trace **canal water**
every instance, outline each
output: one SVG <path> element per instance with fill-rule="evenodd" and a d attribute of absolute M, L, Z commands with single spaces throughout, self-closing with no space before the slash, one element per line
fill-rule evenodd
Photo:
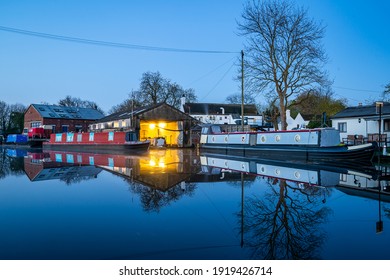
<path fill-rule="evenodd" d="M 296 162 L 278 162 L 270 160 L 247 161 L 243 158 L 226 158 L 222 155 L 204 155 L 195 150 L 165 149 L 153 150 L 141 155 L 110 155 L 19 149 L 2 147 L 0 151 L 0 259 L 7 260 L 62 260 L 159 259 L 199 260 L 228 259 L 238 260 L 261 259 L 320 259 L 327 260 L 390 259 L 390 195 L 386 173 L 378 174 L 378 169 L 385 173 L 388 167 L 309 164 Z"/>

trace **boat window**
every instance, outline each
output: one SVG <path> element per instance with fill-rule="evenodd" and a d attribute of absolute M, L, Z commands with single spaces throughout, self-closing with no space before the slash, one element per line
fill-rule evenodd
<path fill-rule="evenodd" d="M 89 136 L 89 141 L 94 141 L 94 133 L 90 133 Z"/>
<path fill-rule="evenodd" d="M 114 139 L 114 132 L 109 132 L 108 137 L 108 141 L 113 141 Z"/>
<path fill-rule="evenodd" d="M 214 133 L 221 133 L 222 131 L 221 132 L 221 127 L 219 126 L 213 126 L 211 127 L 211 131 L 214 135 Z"/>
<path fill-rule="evenodd" d="M 201 133 L 204 134 L 208 134 L 208 127 L 203 127 Z"/>
<path fill-rule="evenodd" d="M 58 162 L 62 162 L 62 154 L 55 154 L 55 161 Z"/>
<path fill-rule="evenodd" d="M 68 142 L 73 142 L 74 138 L 74 134 L 72 133 L 67 133 L 66 140 Z"/>
<path fill-rule="evenodd" d="M 137 136 L 135 132 L 127 132 L 126 135 L 126 141 L 137 141 Z"/>
<path fill-rule="evenodd" d="M 66 162 L 69 163 L 74 163 L 74 159 L 73 154 L 67 154 L 66 157 Z"/>
<path fill-rule="evenodd" d="M 56 134 L 55 138 L 55 142 L 61 142 L 62 140 L 62 134 Z"/>

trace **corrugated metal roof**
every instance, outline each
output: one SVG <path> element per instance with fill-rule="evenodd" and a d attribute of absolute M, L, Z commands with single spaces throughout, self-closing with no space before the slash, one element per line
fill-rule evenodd
<path fill-rule="evenodd" d="M 376 116 L 378 115 L 375 104 L 364 106 L 349 107 L 341 111 L 333 116 L 332 119 L 342 118 L 361 117 L 365 117 Z M 390 115 L 390 103 L 385 102 L 382 108 L 382 115 Z"/>
<path fill-rule="evenodd" d="M 103 118 L 104 116 L 103 114 L 95 109 L 89 108 L 69 107 L 54 105 L 32 104 L 32 105 L 43 118 L 48 118 L 71 119 L 95 120 Z"/>

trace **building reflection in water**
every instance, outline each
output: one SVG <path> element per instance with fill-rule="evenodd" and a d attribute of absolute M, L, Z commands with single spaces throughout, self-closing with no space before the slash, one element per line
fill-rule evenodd
<path fill-rule="evenodd" d="M 139 196 L 143 210 L 147 212 L 158 212 L 164 207 L 186 196 L 192 196 L 203 183 L 218 182 L 227 182 L 241 187 L 241 205 L 236 208 L 235 217 L 236 225 L 234 229 L 242 242 L 236 246 L 241 246 L 250 252 L 250 259 L 321 259 L 321 251 L 327 239 L 326 225 L 333 210 L 328 203 L 334 192 L 378 200 L 378 218 L 373 228 L 378 234 L 385 230 L 382 220 L 390 218 L 389 172 L 386 167 L 338 166 L 266 160 L 249 161 L 244 158 L 230 158 L 222 155 L 198 154 L 196 150 L 152 150 L 143 155 L 111 155 L 63 152 L 27 152 L 23 153 L 10 151 L 3 152 L 1 174 L 6 174 L 5 164 L 12 165 L 13 172 L 19 172 L 21 167 L 32 182 L 47 180 L 62 180 L 69 184 L 87 180 L 96 179 L 103 170 L 121 177 L 129 186 L 129 191 Z M 246 192 L 249 187 L 256 187 L 256 191 Z M 22 168 L 18 159 L 22 160 Z"/>

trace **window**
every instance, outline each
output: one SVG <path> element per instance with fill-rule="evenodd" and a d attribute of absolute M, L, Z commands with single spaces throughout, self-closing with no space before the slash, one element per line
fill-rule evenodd
<path fill-rule="evenodd" d="M 384 131 L 390 131 L 390 120 L 384 120 Z"/>
<path fill-rule="evenodd" d="M 341 132 L 347 132 L 347 123 L 345 122 L 341 122 L 339 123 L 338 124 L 338 130 Z"/>
<path fill-rule="evenodd" d="M 32 122 L 31 124 L 31 128 L 41 127 L 41 122 L 39 121 L 37 122 Z"/>
<path fill-rule="evenodd" d="M 62 125 L 62 132 L 68 132 L 69 126 L 67 125 Z"/>

